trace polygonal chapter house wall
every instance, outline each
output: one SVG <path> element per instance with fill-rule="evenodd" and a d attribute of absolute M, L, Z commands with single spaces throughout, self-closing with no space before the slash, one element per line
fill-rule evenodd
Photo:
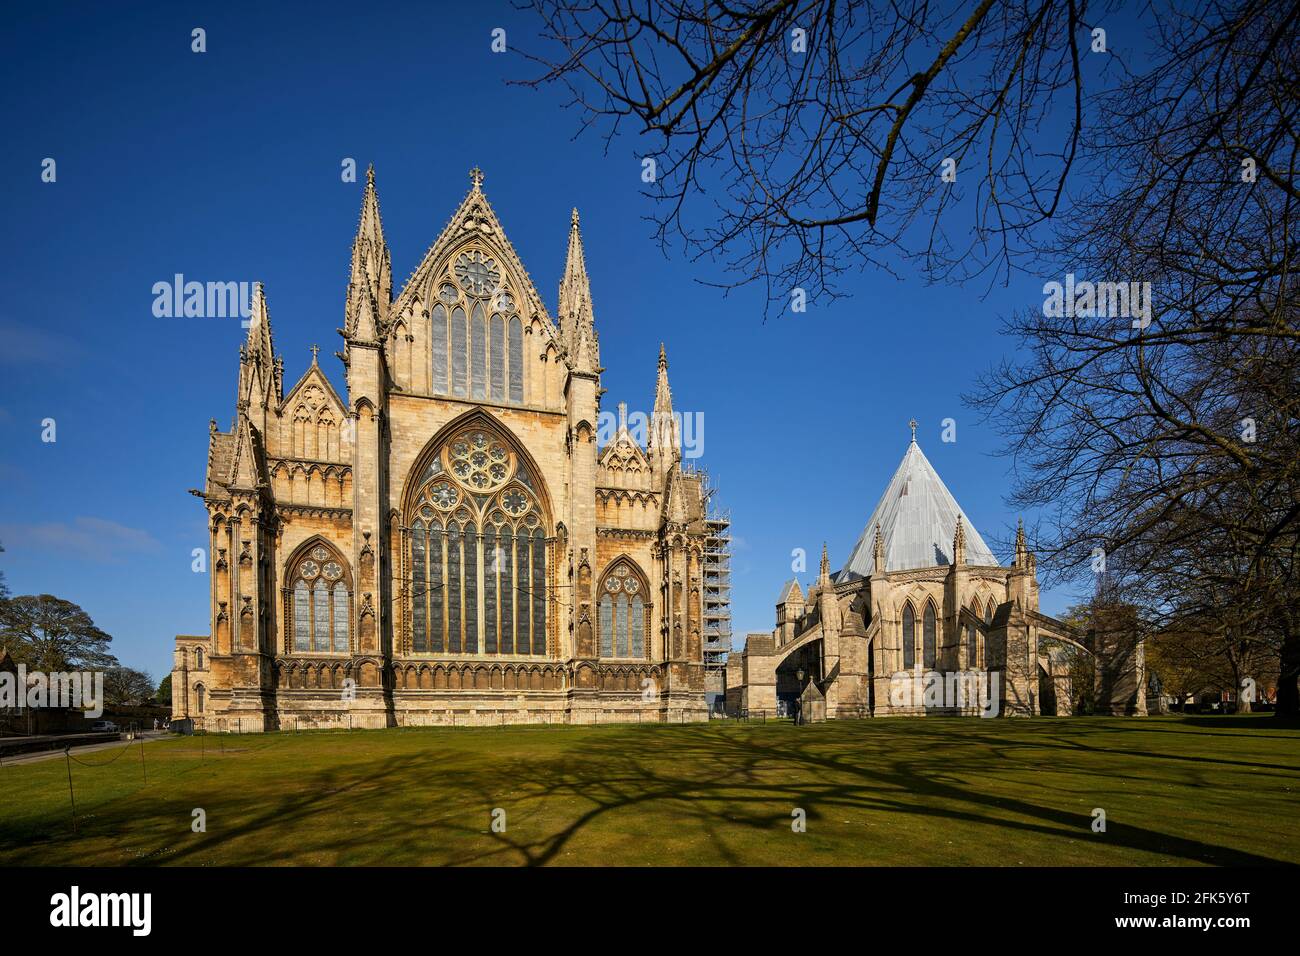
<path fill-rule="evenodd" d="M 727 707 L 731 715 L 779 714 L 811 719 L 801 710 L 811 702 L 819 719 L 824 701 L 825 718 L 936 714 L 1022 716 L 1069 713 L 1071 686 L 1063 643 L 1098 656 L 1099 697 L 1119 713 L 1138 713 L 1136 688 L 1144 685 L 1135 621 L 1116 622 L 1114 636 L 1098 639 L 1040 613 L 1036 562 L 1019 527 L 1011 566 L 1000 565 L 916 444 L 914 422 L 912 442 L 843 569 L 833 575 L 824 548 L 818 581 L 805 593 L 796 579 L 785 584 L 777 600 L 775 629 L 769 634 L 748 634 L 745 650 L 729 661 Z"/>

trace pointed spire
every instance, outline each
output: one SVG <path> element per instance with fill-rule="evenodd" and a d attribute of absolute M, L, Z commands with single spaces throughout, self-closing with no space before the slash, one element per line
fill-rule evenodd
<path fill-rule="evenodd" d="M 911 431 L 911 444 L 916 444 L 916 430 L 918 423 L 913 417 L 909 422 L 909 424 Z"/>
<path fill-rule="evenodd" d="M 272 363 L 274 352 L 269 315 L 263 285 L 260 281 L 254 283 L 251 301 L 246 349 L 251 354 L 255 354 L 261 357 L 268 363 Z"/>
<path fill-rule="evenodd" d="M 376 304 L 374 298 L 363 290 L 357 297 L 355 309 L 351 316 L 352 326 L 349 337 L 372 343 L 380 338 L 380 325 L 376 310 Z"/>
<path fill-rule="evenodd" d="M 616 441 L 620 441 L 624 439 L 631 440 L 628 432 L 627 423 L 627 406 L 626 402 L 619 402 L 617 406 L 618 416 L 618 429 Z"/>
<path fill-rule="evenodd" d="M 375 182 L 373 164 L 368 169 L 356 236 L 354 240 L 345 319 L 345 334 L 351 338 L 373 339 L 378 337 L 378 330 L 391 302 L 392 292 L 392 275 L 391 256 L 384 236 Z M 375 331 L 368 335 L 357 332 L 364 299 L 369 299 Z"/>
<path fill-rule="evenodd" d="M 559 288 L 558 308 L 562 343 L 577 366 L 593 372 L 599 363 L 594 325 L 594 312 L 580 228 L 578 211 L 575 207 L 572 212 L 565 266 Z"/>
<path fill-rule="evenodd" d="M 957 565 L 964 564 L 966 559 L 965 554 L 965 534 L 962 516 L 958 514 L 955 528 L 953 544 L 953 555 L 952 564 Z"/>
<path fill-rule="evenodd" d="M 1018 521 L 1018 526 L 1015 543 L 1015 550 L 1014 565 L 1017 567 L 1023 567 L 1026 562 L 1027 548 L 1022 517 Z"/>
<path fill-rule="evenodd" d="M 827 545 L 824 541 L 821 559 L 818 582 L 819 586 L 825 586 L 830 584 L 830 568 Z"/>
<path fill-rule="evenodd" d="M 282 397 L 282 366 L 275 355 L 269 315 L 262 282 L 255 282 L 251 298 L 247 338 L 240 351 L 241 359 L 237 403 L 240 407 L 265 409 Z"/>
<path fill-rule="evenodd" d="M 874 573 L 879 574 L 884 574 L 886 569 L 885 564 L 885 556 L 884 539 L 880 524 L 878 521 L 875 526 L 875 531 L 873 545 L 873 561 Z"/>
<path fill-rule="evenodd" d="M 652 461 L 656 466 L 665 469 L 680 459 L 681 449 L 680 425 L 673 411 L 671 393 L 668 378 L 668 365 L 665 348 L 661 341 L 659 357 L 655 400 L 650 425 L 648 443 Z"/>
<path fill-rule="evenodd" d="M 235 435 L 235 450 L 231 461 L 229 477 L 227 483 L 230 487 L 242 490 L 254 490 L 259 486 L 260 468 L 256 453 L 257 447 L 252 426 L 247 413 L 240 412 L 234 429 Z"/>

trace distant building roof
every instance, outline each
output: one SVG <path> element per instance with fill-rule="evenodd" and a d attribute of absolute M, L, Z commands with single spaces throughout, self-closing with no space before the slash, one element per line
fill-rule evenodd
<path fill-rule="evenodd" d="M 783 587 L 777 600 L 777 604 L 787 603 L 793 594 L 797 593 L 801 601 L 803 597 L 797 578 L 791 578 Z"/>
<path fill-rule="evenodd" d="M 1000 565 L 968 517 L 961 509 L 913 438 L 899 466 L 870 517 L 847 562 L 835 578 L 840 581 L 871 576 L 874 569 L 874 543 L 876 527 L 880 527 L 883 538 L 886 571 L 894 571 L 948 565 L 952 560 L 952 548 L 958 514 L 962 517 L 965 539 L 966 563 L 974 565 Z"/>

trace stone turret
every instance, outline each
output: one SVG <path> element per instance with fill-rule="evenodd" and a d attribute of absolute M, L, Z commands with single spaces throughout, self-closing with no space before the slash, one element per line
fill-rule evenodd
<path fill-rule="evenodd" d="M 650 422 L 649 455 L 652 467 L 657 476 L 666 475 L 673 466 L 681 460 L 681 443 L 680 424 L 673 411 L 671 392 L 668 379 L 668 364 L 665 347 L 661 342 L 658 364 L 655 399 Z"/>

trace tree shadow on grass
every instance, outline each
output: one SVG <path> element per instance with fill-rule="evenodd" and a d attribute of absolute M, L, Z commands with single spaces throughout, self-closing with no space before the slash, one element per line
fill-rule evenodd
<path fill-rule="evenodd" d="M 438 732 L 411 739 L 412 752 L 307 769 L 291 777 L 262 776 L 233 789 L 220 763 L 212 780 L 189 781 L 189 792 L 159 799 L 141 792 L 104 808 L 82 829 L 82 846 L 109 844 L 122 862 L 241 865 L 356 862 L 363 864 L 543 864 L 564 862 L 566 852 L 583 852 L 579 862 L 606 865 L 664 862 L 742 865 L 756 861 L 745 845 L 789 833 L 791 806 L 806 807 L 811 827 L 839 813 L 861 821 L 921 821 L 937 843 L 959 825 L 964 836 L 973 824 L 1031 841 L 1097 840 L 1107 846 L 1192 863 L 1235 865 L 1279 864 L 1277 858 L 1112 820 L 1104 836 L 1090 833 L 1091 816 L 1035 800 L 1031 777 L 1033 751 L 1061 744 L 1035 734 L 1017 741 L 981 729 L 958 738 L 921 729 L 885 734 L 865 723 L 774 731 L 743 727 L 553 729 L 567 739 L 537 737 L 537 753 L 518 753 L 521 738 L 512 738 L 510 754 L 493 755 L 491 735 L 481 735 L 482 751 L 467 750 L 468 736 L 451 748 L 438 747 Z M 77 862 L 72 834 L 44 842 L 41 853 L 18 862 Z M 996 778 L 1004 771 L 1025 777 L 1014 796 L 982 789 L 970 782 Z M 203 799 L 210 825 L 207 834 L 190 833 L 190 802 Z M 1081 790 L 1108 775 L 1068 763 L 1053 772 L 1080 775 Z M 507 813 L 505 832 L 492 832 L 492 810 L 499 807 Z M 868 840 L 847 849 L 842 859 L 850 862 L 873 846 Z M 654 842 L 672 840 L 687 848 L 656 854 Z M 590 850 L 592 839 L 604 841 L 605 855 Z M 782 863 L 816 862 L 796 854 Z M 51 810 L 50 830 L 59 826 Z"/>

